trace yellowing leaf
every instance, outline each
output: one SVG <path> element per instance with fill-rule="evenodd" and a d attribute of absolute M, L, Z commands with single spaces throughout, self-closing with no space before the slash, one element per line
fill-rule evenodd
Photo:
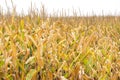
<path fill-rule="evenodd" d="M 20 28 L 22 31 L 24 28 L 24 20 L 21 20 L 20 25 L 21 25 Z"/>

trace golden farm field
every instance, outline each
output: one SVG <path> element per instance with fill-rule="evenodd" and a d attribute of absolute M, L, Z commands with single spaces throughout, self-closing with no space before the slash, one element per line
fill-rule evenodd
<path fill-rule="evenodd" d="M 35 14 L 34 15 L 30 15 L 19 17 L 21 16 L 7 15 L 1 15 L 0 18 L 0 80 L 120 80 L 120 17 L 118 16 L 106 16 L 78 17 L 54 17 L 44 18 L 44 19 L 39 16 Z"/>

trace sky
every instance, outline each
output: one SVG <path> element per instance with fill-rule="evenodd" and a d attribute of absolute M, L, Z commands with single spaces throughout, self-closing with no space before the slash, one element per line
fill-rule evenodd
<path fill-rule="evenodd" d="M 92 15 L 93 13 L 97 15 L 101 15 L 102 14 L 107 15 L 111 14 L 112 15 L 118 15 L 120 12 L 120 0 L 13 0 L 13 3 L 16 7 L 17 14 L 18 13 L 20 14 L 22 10 L 23 10 L 25 14 L 27 14 L 29 9 L 30 9 L 31 5 L 31 1 L 32 3 L 32 5 L 40 10 L 41 6 L 42 3 L 44 5 L 46 10 L 49 13 L 47 14 L 52 14 L 54 12 L 58 13 L 63 10 L 67 12 L 66 13 L 69 15 L 72 15 L 73 14 L 73 10 L 76 10 L 77 14 L 80 15 Z M 0 0 L 0 5 L 2 8 L 4 13 L 7 10 L 5 0 Z M 6 0 L 8 6 L 11 11 L 12 9 L 12 7 L 11 0 Z"/>

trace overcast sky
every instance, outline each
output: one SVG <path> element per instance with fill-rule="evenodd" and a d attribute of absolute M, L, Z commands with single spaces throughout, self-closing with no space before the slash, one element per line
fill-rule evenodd
<path fill-rule="evenodd" d="M 39 9 L 41 6 L 41 4 L 44 4 L 45 8 L 46 8 L 48 13 L 52 13 L 54 9 L 54 12 L 58 12 L 62 10 L 62 9 L 67 11 L 65 12 L 69 12 L 69 15 L 72 15 L 73 9 L 73 8 L 77 10 L 75 11 L 77 11 L 79 15 L 79 10 L 82 12 L 80 13 L 84 15 L 88 14 L 92 14 L 90 13 L 94 12 L 94 14 L 98 15 L 102 13 L 103 10 L 104 14 L 115 14 L 115 15 L 119 13 L 120 13 L 120 0 L 13 0 L 13 2 L 16 7 L 17 12 L 20 13 L 23 8 L 24 11 L 26 15 L 27 13 L 27 12 L 31 5 L 31 1 L 32 3 L 35 7 Z M 0 0 L 0 4 L 4 11 L 5 12 L 7 10 L 5 0 Z M 7 1 L 7 5 L 11 8 L 9 9 L 12 9 L 11 2 L 11 0 L 6 0 Z"/>

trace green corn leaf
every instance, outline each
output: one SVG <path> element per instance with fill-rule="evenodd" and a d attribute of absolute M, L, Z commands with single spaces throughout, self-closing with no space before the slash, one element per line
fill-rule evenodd
<path fill-rule="evenodd" d="M 37 71 L 35 69 L 31 69 L 28 73 L 26 77 L 26 80 L 32 80 L 33 76 L 35 75 Z"/>

